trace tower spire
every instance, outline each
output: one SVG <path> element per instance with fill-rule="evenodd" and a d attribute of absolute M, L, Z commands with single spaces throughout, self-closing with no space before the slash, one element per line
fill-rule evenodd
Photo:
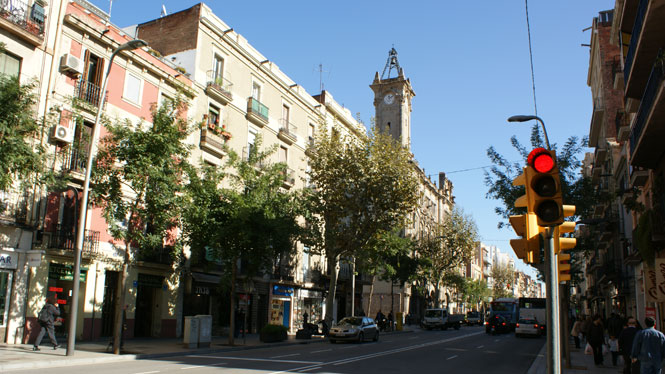
<path fill-rule="evenodd" d="M 397 56 L 397 52 L 393 46 L 389 52 L 388 58 L 385 66 L 382 73 L 381 77 L 382 81 L 384 79 L 390 78 L 391 71 L 394 69 L 398 76 L 403 76 L 403 71 L 399 64 Z M 386 75 L 386 70 L 388 71 L 387 76 Z"/>

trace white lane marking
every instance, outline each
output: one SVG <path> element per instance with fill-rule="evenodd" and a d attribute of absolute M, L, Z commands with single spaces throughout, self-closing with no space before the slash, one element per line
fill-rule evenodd
<path fill-rule="evenodd" d="M 353 345 L 349 346 L 341 348 L 342 349 L 348 349 L 355 348 L 358 346 L 356 345 Z"/>
<path fill-rule="evenodd" d="M 218 363 L 209 365 L 210 366 L 222 366 L 228 364 L 226 363 Z"/>
<path fill-rule="evenodd" d="M 408 340 L 412 340 L 420 338 L 416 336 L 408 338 Z"/>
<path fill-rule="evenodd" d="M 320 365 L 324 363 L 320 361 L 308 361 L 286 360 L 265 359 L 259 358 L 232 357 L 222 356 L 217 356 L 195 355 L 190 355 L 186 357 L 203 358 L 212 358 L 228 360 L 241 360 L 252 361 L 265 362 L 288 363 L 296 363 L 309 364 Z"/>
<path fill-rule="evenodd" d="M 467 349 L 459 348 L 445 348 L 446 350 L 453 351 L 460 351 L 464 352 L 468 350 Z"/>
<path fill-rule="evenodd" d="M 274 356 L 270 357 L 271 358 L 277 358 L 288 357 L 297 356 L 301 354 L 299 353 L 293 353 L 295 354 L 290 354 Z"/>
<path fill-rule="evenodd" d="M 477 347 L 477 349 L 481 349 L 485 346 L 483 345 L 481 345 Z"/>
<path fill-rule="evenodd" d="M 161 372 L 159 371 L 149 371 L 147 372 L 143 372 L 133 373 L 136 374 L 152 374 Z"/>
<path fill-rule="evenodd" d="M 458 355 L 454 355 L 446 359 L 449 360 L 453 359 L 457 357 L 458 357 Z"/>
<path fill-rule="evenodd" d="M 319 353 L 323 352 L 332 351 L 332 349 L 323 349 L 325 350 L 320 350 L 309 352 L 313 354 L 314 353 Z"/>
<path fill-rule="evenodd" d="M 313 367 L 305 369 L 300 370 L 299 372 L 304 372 L 308 371 L 313 370 L 321 369 L 321 366 L 316 366 L 318 367 Z"/>
<path fill-rule="evenodd" d="M 320 362 L 314 365 L 305 366 L 301 367 L 267 373 L 270 374 L 280 374 L 305 370 L 322 365 L 339 365 L 382 356 L 389 355 L 395 353 L 417 349 L 449 342 L 472 336 L 483 334 L 483 331 L 474 333 L 458 336 L 441 340 L 424 343 L 395 349 L 351 358 L 327 362 Z"/>
<path fill-rule="evenodd" d="M 188 367 L 184 367 L 180 369 L 182 370 L 186 370 L 200 368 L 205 367 L 203 366 L 190 366 Z"/>

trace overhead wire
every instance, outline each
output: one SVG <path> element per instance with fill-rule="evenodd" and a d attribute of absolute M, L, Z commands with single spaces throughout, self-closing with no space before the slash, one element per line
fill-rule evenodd
<path fill-rule="evenodd" d="M 534 105 L 534 113 L 536 116 L 538 115 L 537 108 L 536 92 L 535 77 L 533 60 L 532 47 L 530 28 L 529 16 L 528 7 L 528 0 L 525 0 L 525 6 L 526 18 L 528 38 L 529 48 L 529 52 L 531 72 L 532 86 Z"/>

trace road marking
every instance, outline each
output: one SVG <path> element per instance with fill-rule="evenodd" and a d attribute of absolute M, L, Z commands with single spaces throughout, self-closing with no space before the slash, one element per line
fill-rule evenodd
<path fill-rule="evenodd" d="M 205 367 L 203 366 L 190 366 L 188 367 L 184 367 L 180 369 L 182 370 L 186 370 L 200 368 Z"/>
<path fill-rule="evenodd" d="M 222 366 L 228 364 L 226 363 L 218 363 L 209 365 L 210 366 Z"/>
<path fill-rule="evenodd" d="M 454 355 L 446 359 L 449 360 L 453 359 L 457 357 L 458 357 L 458 355 Z"/>
<path fill-rule="evenodd" d="M 143 372 L 133 373 L 136 374 L 152 374 L 161 372 L 159 371 L 149 371 L 147 372 Z"/>
<path fill-rule="evenodd" d="M 202 358 L 217 358 L 227 360 L 241 360 L 252 361 L 265 362 L 288 363 L 295 363 L 310 364 L 319 365 L 324 363 L 320 361 L 308 361 L 286 360 L 265 359 L 259 358 L 232 357 L 222 356 L 217 356 L 195 355 L 189 355 L 185 357 Z"/>
<path fill-rule="evenodd" d="M 313 354 L 314 353 L 319 353 L 323 352 L 332 351 L 332 349 L 323 349 L 325 350 L 320 350 L 309 352 Z"/>
<path fill-rule="evenodd" d="M 293 353 L 295 354 L 290 354 L 275 356 L 269 357 L 272 358 L 277 358 L 288 357 L 297 356 L 301 354 L 299 353 Z"/>
<path fill-rule="evenodd" d="M 328 365 L 334 365 L 334 366 L 346 364 L 354 362 L 387 355 L 426 347 L 446 343 L 464 338 L 482 334 L 485 332 L 477 332 L 430 342 L 389 350 L 350 358 L 327 362 L 319 362 L 312 365 L 267 373 L 270 374 L 279 374 L 300 371 L 314 368 L 315 366 Z M 195 357 L 194 355 L 189 357 Z M 269 359 L 264 361 L 270 361 Z"/>
<path fill-rule="evenodd" d="M 481 349 L 485 346 L 483 345 L 481 345 L 477 347 L 477 349 Z"/>
<path fill-rule="evenodd" d="M 420 338 L 416 336 L 408 338 L 408 340 L 412 340 Z"/>
<path fill-rule="evenodd" d="M 497 351 L 487 350 L 486 349 L 485 353 L 495 354 L 499 354 L 498 353 Z"/>
<path fill-rule="evenodd" d="M 501 340 L 499 339 L 495 339 L 494 342 L 498 342 Z"/>
<path fill-rule="evenodd" d="M 356 345 L 352 345 L 350 346 L 340 348 L 343 349 L 348 349 L 355 348 L 358 346 Z"/>
<path fill-rule="evenodd" d="M 467 349 L 457 348 L 445 348 L 446 350 L 455 351 L 460 351 L 464 352 L 468 350 Z"/>
<path fill-rule="evenodd" d="M 308 371 L 313 370 L 321 369 L 321 366 L 316 366 L 318 367 L 313 367 L 305 369 L 300 370 L 299 372 L 304 372 Z"/>

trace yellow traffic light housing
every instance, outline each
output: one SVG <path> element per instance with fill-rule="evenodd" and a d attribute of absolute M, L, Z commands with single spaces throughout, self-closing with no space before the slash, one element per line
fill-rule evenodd
<path fill-rule="evenodd" d="M 567 233 L 574 233 L 576 228 L 576 223 L 573 221 L 565 221 L 560 225 L 555 227 L 553 236 L 554 240 L 554 253 L 557 254 L 561 251 L 566 251 L 572 249 L 576 246 L 576 238 L 570 237 L 563 237 L 560 235 Z M 575 205 L 563 205 L 563 213 L 564 217 L 574 216 L 575 211 Z"/>
<path fill-rule="evenodd" d="M 542 227 L 552 227 L 562 224 L 564 219 L 561 187 L 559 173 L 555 151 L 542 148 L 536 148 L 529 154 L 525 173 L 526 181 L 525 185 L 527 192 L 526 196 L 528 200 L 527 205 L 528 209 L 536 214 L 537 218 L 537 224 Z"/>
<path fill-rule="evenodd" d="M 529 205 L 529 196 L 530 192 L 527 186 L 530 170 L 524 167 L 523 172 L 512 181 L 513 186 L 525 185 L 525 195 L 519 197 L 515 202 L 515 207 L 528 209 L 526 214 L 511 216 L 509 218 L 510 224 L 521 239 L 512 239 L 510 243 L 517 257 L 523 260 L 527 263 L 540 263 L 540 243 L 539 228 L 537 224 L 537 218 L 533 211 Z"/>
<path fill-rule="evenodd" d="M 569 281 L 571 280 L 571 276 L 570 272 L 571 268 L 570 261 L 571 255 L 566 253 L 561 252 L 556 255 L 557 260 L 558 276 L 558 283 Z"/>

